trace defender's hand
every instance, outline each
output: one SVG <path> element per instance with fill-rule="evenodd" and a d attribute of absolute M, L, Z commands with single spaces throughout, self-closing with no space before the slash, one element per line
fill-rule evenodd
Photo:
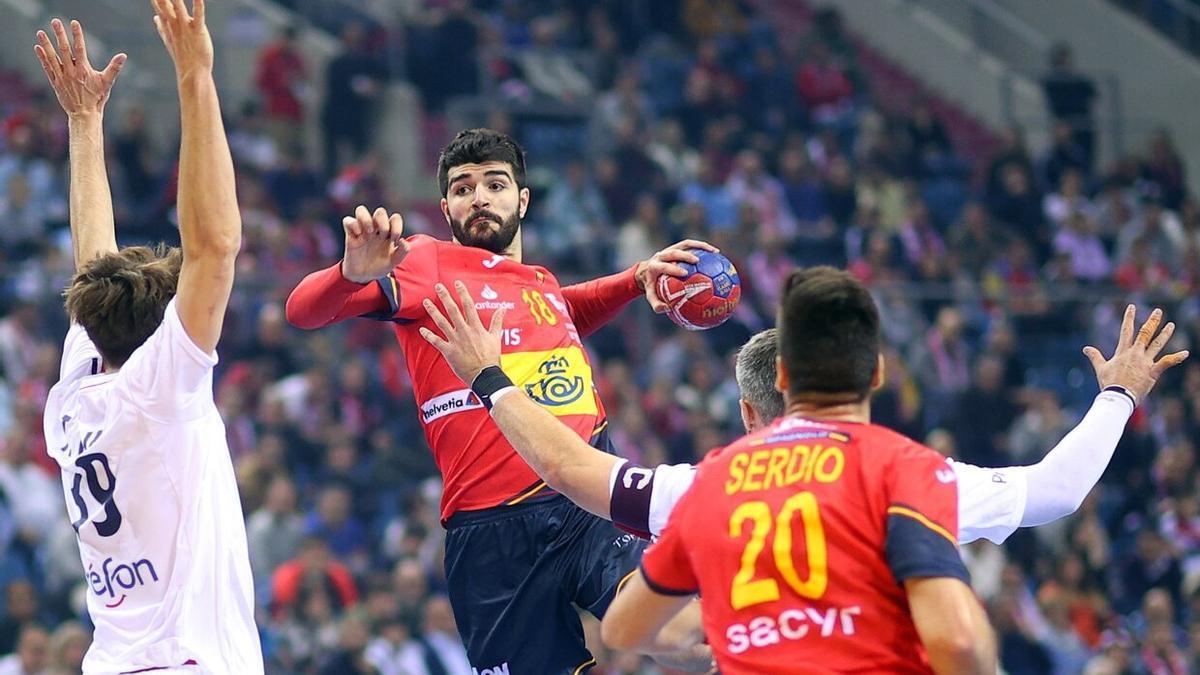
<path fill-rule="evenodd" d="M 1133 329 L 1136 312 L 1135 306 L 1131 304 L 1126 309 L 1115 353 L 1111 359 L 1106 360 L 1096 347 L 1086 346 L 1083 351 L 1095 370 L 1100 389 L 1115 385 L 1122 386 L 1133 394 L 1139 404 L 1145 399 L 1165 371 L 1184 362 L 1190 353 L 1186 351 L 1176 352 L 1155 360 L 1173 334 L 1175 325 L 1169 321 L 1159 332 L 1163 311 L 1156 308 L 1135 336 Z"/>
<path fill-rule="evenodd" d="M 155 11 L 154 24 L 175 65 L 177 79 L 182 81 L 185 76 L 203 73 L 211 74 L 213 66 L 213 46 L 210 34 L 205 23 L 205 0 L 193 0 L 193 12 L 189 15 L 184 0 L 151 0 Z"/>
<path fill-rule="evenodd" d="M 358 283 L 367 283 L 384 276 L 394 269 L 408 255 L 409 245 L 403 238 L 403 218 L 398 214 L 389 214 L 381 206 L 372 214 L 361 204 L 356 209 L 354 216 L 348 216 L 343 219 L 345 234 L 345 252 L 341 267 L 343 276 L 348 280 Z"/>
<path fill-rule="evenodd" d="M 686 249 L 697 248 L 719 253 L 717 248 L 703 241 L 687 239 L 672 245 L 660 251 L 649 259 L 638 264 L 634 274 L 639 287 L 644 292 L 648 302 L 655 313 L 665 313 L 669 306 L 658 297 L 657 286 L 659 278 L 664 275 L 683 277 L 687 275 L 685 269 L 673 263 L 682 262 L 694 264 L 700 261 L 698 257 Z"/>
<path fill-rule="evenodd" d="M 490 366 L 499 366 L 502 342 L 503 307 L 494 313 L 488 328 L 484 328 L 475 307 L 474 300 L 464 284 L 458 280 L 455 285 L 459 300 L 457 303 L 443 284 L 436 284 L 435 290 L 444 309 L 440 310 L 433 301 L 426 299 L 423 304 L 427 312 L 444 337 L 427 328 L 420 328 L 420 334 L 444 356 L 457 376 L 469 386 L 483 369 Z"/>
<path fill-rule="evenodd" d="M 69 117 L 102 113 L 116 79 L 127 59 L 126 54 L 120 53 L 114 56 L 103 71 L 94 70 L 88 59 L 84 34 L 80 22 L 72 20 L 70 24 L 73 36 L 73 43 L 68 37 L 62 21 L 56 18 L 50 23 L 58 44 L 57 51 L 45 31 L 37 31 L 38 42 L 34 50 L 53 89 L 60 104 Z"/>

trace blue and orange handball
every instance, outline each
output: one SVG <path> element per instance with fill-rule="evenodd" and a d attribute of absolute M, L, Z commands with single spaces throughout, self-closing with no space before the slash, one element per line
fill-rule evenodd
<path fill-rule="evenodd" d="M 703 330 L 715 327 L 725 322 L 732 315 L 740 300 L 741 290 L 738 272 L 730 260 L 721 254 L 701 249 L 690 249 L 699 259 L 696 264 L 676 263 L 688 272 L 685 278 L 665 275 L 658 279 L 658 296 L 668 305 L 667 316 L 676 324 L 689 330 Z"/>

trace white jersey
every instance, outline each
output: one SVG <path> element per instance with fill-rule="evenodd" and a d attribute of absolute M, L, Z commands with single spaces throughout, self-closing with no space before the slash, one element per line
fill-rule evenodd
<path fill-rule="evenodd" d="M 44 421 L 48 452 L 59 463 L 68 512 L 76 529 L 87 588 L 87 607 L 96 630 L 82 667 L 85 673 L 121 673 L 156 668 L 181 668 L 180 672 L 262 674 L 263 659 L 254 618 L 254 599 L 243 514 L 224 427 L 213 399 L 213 369 L 218 359 L 200 349 L 185 332 L 173 299 L 166 309 L 162 324 L 116 373 L 101 373 L 101 358 L 83 328 L 73 324 L 66 337 L 59 381 L 49 393 Z"/>
<path fill-rule="evenodd" d="M 1027 483 L 1024 473 L 1010 469 L 993 469 L 947 460 L 955 472 L 959 491 L 958 505 L 959 541 L 965 544 L 984 537 L 999 545 L 1020 526 L 1026 503 Z M 692 484 L 696 468 L 691 464 L 661 465 L 652 469 L 625 462 L 614 466 L 610 478 L 610 509 L 613 521 L 626 530 L 642 536 L 659 537 L 675 505 Z"/>

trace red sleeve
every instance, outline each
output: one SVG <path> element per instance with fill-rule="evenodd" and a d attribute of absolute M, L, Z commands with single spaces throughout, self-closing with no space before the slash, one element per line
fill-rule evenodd
<path fill-rule="evenodd" d="M 314 329 L 347 319 L 387 311 L 389 307 L 388 300 L 378 283 L 358 284 L 342 277 L 340 262 L 328 268 L 312 273 L 302 280 L 289 296 L 286 305 L 286 318 L 294 326 L 304 329 Z"/>
<path fill-rule="evenodd" d="M 426 298 L 436 300 L 434 285 L 441 280 L 439 270 L 437 240 L 423 235 L 416 235 L 407 239 L 411 250 L 389 276 L 381 279 L 377 282 L 386 297 L 389 313 L 388 318 L 404 321 L 421 319 L 428 316 L 422 304 Z"/>
<path fill-rule="evenodd" d="M 356 604 L 358 600 L 358 592 L 352 577 L 346 568 L 337 564 L 333 564 L 328 570 L 330 578 L 338 593 L 342 601 L 344 607 L 350 607 Z"/>
<path fill-rule="evenodd" d="M 637 265 L 624 271 L 597 279 L 563 288 L 563 295 L 573 322 L 581 336 L 588 336 L 610 321 L 629 303 L 643 294 L 634 275 Z"/>
<path fill-rule="evenodd" d="M 686 550 L 683 539 L 684 528 L 682 523 L 689 507 L 689 496 L 695 493 L 694 489 L 686 494 L 675 507 L 660 538 L 647 549 L 643 556 L 640 568 L 647 585 L 655 592 L 661 595 L 690 595 L 698 592 L 699 585 Z"/>
<path fill-rule="evenodd" d="M 970 582 L 958 550 L 958 486 L 956 473 L 939 453 L 912 442 L 899 455 L 886 473 L 888 495 L 886 549 L 889 566 L 899 582 L 915 577 L 954 577 Z"/>

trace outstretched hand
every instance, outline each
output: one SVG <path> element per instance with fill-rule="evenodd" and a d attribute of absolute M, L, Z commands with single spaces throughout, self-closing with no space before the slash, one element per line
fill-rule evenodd
<path fill-rule="evenodd" d="M 1175 323 L 1169 322 L 1159 330 L 1163 315 L 1162 309 L 1155 309 L 1135 335 L 1133 326 L 1136 316 L 1136 308 L 1131 303 L 1125 311 L 1118 342 L 1112 358 L 1106 360 L 1098 349 L 1092 346 L 1085 347 L 1083 351 L 1095 370 L 1100 389 L 1115 385 L 1125 387 L 1140 404 L 1151 391 L 1165 371 L 1184 362 L 1190 356 L 1188 351 L 1180 351 L 1157 358 L 1174 333 Z"/>
<path fill-rule="evenodd" d="M 98 71 L 92 67 L 88 58 L 84 34 L 80 21 L 70 21 L 73 40 L 69 38 L 62 21 L 56 18 L 50 23 L 57 42 L 57 50 L 45 31 L 37 31 L 38 44 L 34 46 L 35 53 L 60 104 L 69 117 L 102 113 L 116 79 L 127 59 L 126 53 L 114 55 L 103 71 Z"/>
<path fill-rule="evenodd" d="M 175 65 L 177 79 L 181 80 L 187 75 L 199 73 L 212 73 L 214 53 L 211 37 L 205 22 L 205 0 L 193 0 L 192 14 L 188 13 L 184 0 L 151 0 L 155 13 L 154 24 Z"/>
<path fill-rule="evenodd" d="M 441 332 L 442 336 L 425 327 L 420 328 L 420 334 L 444 356 L 454 372 L 466 385 L 471 385 L 477 375 L 486 367 L 499 365 L 502 343 L 502 324 L 505 310 L 501 308 L 493 314 L 489 327 L 485 328 L 476 310 L 474 300 L 463 282 L 456 280 L 455 285 L 459 301 L 455 301 L 446 287 L 439 283 L 434 287 L 444 311 L 428 298 L 422 304 L 432 320 Z"/>

